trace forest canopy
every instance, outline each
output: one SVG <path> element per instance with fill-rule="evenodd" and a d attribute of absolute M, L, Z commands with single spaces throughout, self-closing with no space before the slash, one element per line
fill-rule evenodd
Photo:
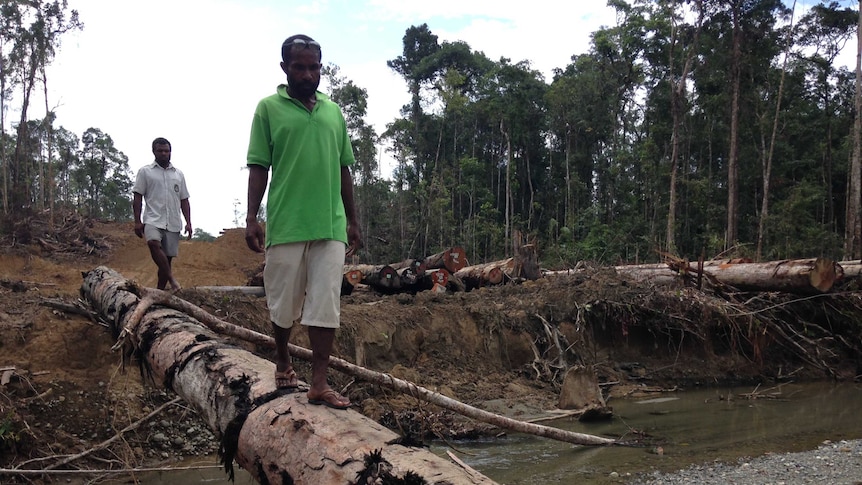
<path fill-rule="evenodd" d="M 835 64 L 839 53 L 856 39 L 859 12 L 835 2 L 818 4 L 801 14 L 781 0 L 611 0 L 618 23 L 592 32 L 589 51 L 574 55 L 548 79 L 525 61 L 491 59 L 463 42 L 441 42 L 426 23 L 405 29 L 401 54 L 386 64 L 401 77 L 411 100 L 380 134 L 366 121 L 368 94 L 330 64 L 325 71 L 331 97 L 343 107 L 357 160 L 354 172 L 357 203 L 366 241 L 363 261 L 382 263 L 430 254 L 455 244 L 464 247 L 473 264 L 511 256 L 514 234 L 525 234 L 537 241 L 544 267 L 569 267 L 584 259 L 605 263 L 655 261 L 661 251 L 692 259 L 730 254 L 760 260 L 825 256 L 836 259 L 861 258 L 859 75 Z M 44 120 L 27 118 L 34 90 L 46 89 L 46 70 L 65 33 L 85 27 L 65 1 L 0 2 L 0 158 L 3 218 L 0 235 L 13 233 L 15 221 L 37 213 L 70 210 L 98 219 L 125 221 L 131 218 L 131 176 L 127 158 L 107 134 L 94 127 L 79 135 L 64 129 L 46 101 Z M 377 165 L 381 140 L 397 163 L 391 180 L 380 177 Z"/>

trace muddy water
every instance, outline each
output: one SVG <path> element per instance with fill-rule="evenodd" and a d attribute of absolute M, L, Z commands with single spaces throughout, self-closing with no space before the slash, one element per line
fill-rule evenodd
<path fill-rule="evenodd" d="M 555 420 L 544 424 L 582 433 L 627 439 L 635 437 L 635 431 L 649 436 L 650 445 L 642 447 L 579 447 L 542 438 L 518 434 L 482 442 L 435 443 L 431 450 L 441 455 L 450 450 L 465 463 L 498 482 L 505 485 L 564 484 L 619 484 L 638 473 L 656 470 L 671 471 L 693 464 L 718 460 L 733 462 L 740 457 L 761 455 L 770 452 L 788 452 L 812 449 L 825 440 L 862 439 L 862 384 L 788 384 L 771 390 L 760 388 L 757 399 L 746 399 L 740 395 L 755 391 L 752 387 L 728 389 L 691 390 L 657 395 L 649 398 L 613 400 L 607 404 L 613 407 L 615 417 L 609 422 L 585 424 L 569 419 Z M 186 483 L 226 483 L 222 469 L 216 469 L 161 473 L 140 477 L 138 483 L 148 485 Z M 244 470 L 237 469 L 236 484 L 254 483 Z"/>
<path fill-rule="evenodd" d="M 617 400 L 608 403 L 614 410 L 615 418 L 609 422 L 585 424 L 569 419 L 553 421 L 545 424 L 577 432 L 625 439 L 634 438 L 632 430 L 649 435 L 650 446 L 640 447 L 578 447 L 525 435 L 511 435 L 505 439 L 479 443 L 453 443 L 454 448 L 435 447 L 434 451 L 443 455 L 448 449 L 466 463 L 494 480 L 507 485 L 534 484 L 598 484 L 623 483 L 628 476 L 652 470 L 670 471 L 686 467 L 691 464 L 718 460 L 734 462 L 740 457 L 761 455 L 770 452 L 788 452 L 812 449 L 825 440 L 862 439 L 862 385 L 789 384 L 771 390 L 759 389 L 759 398 L 751 400 L 739 395 L 753 392 L 754 388 L 694 390 L 663 394 L 649 398 Z"/>

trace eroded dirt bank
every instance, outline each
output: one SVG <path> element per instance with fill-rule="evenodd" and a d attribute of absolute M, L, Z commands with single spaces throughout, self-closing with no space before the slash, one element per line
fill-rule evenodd
<path fill-rule="evenodd" d="M 605 391 L 615 395 L 678 387 L 827 379 L 852 380 L 862 374 L 862 298 L 851 289 L 856 282 L 844 282 L 833 294 L 807 297 L 779 294 L 731 294 L 682 288 L 654 288 L 623 280 L 607 268 L 594 268 L 572 275 L 456 293 L 382 296 L 361 288 L 343 299 L 343 325 L 338 338 L 338 356 L 378 371 L 386 372 L 478 407 L 516 417 L 528 417 L 556 407 L 563 372 L 576 363 L 594 368 Z M 72 220 L 70 230 L 36 235 L 26 244 L 8 242 L 0 257 L 0 378 L 0 469 L 49 456 L 78 453 L 112 437 L 129 425 L 137 426 L 105 450 L 94 453 L 78 465 L 117 468 L 169 462 L 180 457 L 212 453 L 219 445 L 189 409 L 173 405 L 136 424 L 174 396 L 143 379 L 133 361 L 124 366 L 105 327 L 62 307 L 76 303 L 82 272 L 103 264 L 148 287 L 155 283 L 155 270 L 142 241 L 134 237 L 131 224 L 109 225 Z M 182 242 L 175 272 L 185 288 L 178 295 L 228 321 L 267 333 L 270 327 L 262 298 L 197 291 L 194 286 L 244 285 L 258 269 L 263 258 L 245 248 L 241 229 L 228 231 L 213 243 Z M 387 425 L 420 436 L 464 437 L 494 431 L 393 392 L 335 375 L 335 383 L 344 388 L 363 413 Z M 294 344 L 307 345 L 303 333 L 298 332 Z M 309 369 L 300 363 L 298 371 L 307 378 Z M 32 462 L 34 468 L 50 460 Z"/>

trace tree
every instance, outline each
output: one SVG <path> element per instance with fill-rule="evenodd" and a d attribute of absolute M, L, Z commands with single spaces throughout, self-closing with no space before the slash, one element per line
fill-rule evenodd
<path fill-rule="evenodd" d="M 195 228 L 193 234 L 192 240 L 206 242 L 212 242 L 216 239 L 213 235 L 199 228 Z"/>
<path fill-rule="evenodd" d="M 858 15 L 857 38 L 857 58 L 855 71 L 856 73 L 855 110 L 853 141 L 853 153 L 849 176 L 849 180 L 844 253 L 846 258 L 859 258 L 862 253 L 862 218 L 860 218 L 860 199 L 862 199 L 862 0 L 860 6 Z"/>
<path fill-rule="evenodd" d="M 131 217 L 131 202 L 130 195 L 132 186 L 131 173 L 128 164 L 128 157 L 116 148 L 111 137 L 96 128 L 89 128 L 81 137 L 83 145 L 77 164 L 71 169 L 71 177 L 76 207 L 91 217 L 115 220 L 123 220 Z"/>
<path fill-rule="evenodd" d="M 55 50 L 59 45 L 61 35 L 71 30 L 83 28 L 76 10 L 72 10 L 67 20 L 67 4 L 66 0 L 49 2 L 34 0 L 25 2 L 21 1 L 2 2 L 2 24 L 0 45 L 9 49 L 0 56 L 3 68 L 0 72 L 0 97 L 6 98 L 16 86 L 20 91 L 19 119 L 14 153 L 10 160 L 4 160 L 4 180 L 8 181 L 4 187 L 4 211 L 8 213 L 28 208 L 34 199 L 33 188 L 35 173 L 27 148 L 24 144 L 28 139 L 28 111 L 32 92 L 37 82 L 37 74 L 42 73 L 45 84 L 44 67 L 53 60 Z M 5 131 L 5 119 L 2 126 Z"/>

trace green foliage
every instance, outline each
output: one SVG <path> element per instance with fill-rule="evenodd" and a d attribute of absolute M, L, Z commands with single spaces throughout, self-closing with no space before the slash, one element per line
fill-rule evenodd
<path fill-rule="evenodd" d="M 337 65 L 323 69 L 332 98 L 343 108 L 354 150 L 355 198 L 365 240 L 358 259 L 377 264 L 422 257 L 454 244 L 464 247 L 472 264 L 510 257 L 514 229 L 537 236 L 544 265 L 564 266 L 587 260 L 605 263 L 655 261 L 670 237 L 679 256 L 690 257 L 753 253 L 762 219 L 764 230 L 763 258 L 838 257 L 844 232 L 853 133 L 855 82 L 853 73 L 833 67 L 838 54 L 856 32 L 857 11 L 832 3 L 813 6 L 799 21 L 798 29 L 788 29 L 789 9 L 779 0 L 716 2 L 674 2 L 667 0 L 613 0 L 618 22 L 592 33 L 590 48 L 576 53 L 547 80 L 526 61 L 491 60 L 462 41 L 441 42 L 426 23 L 406 29 L 401 54 L 386 64 L 403 78 L 411 99 L 380 137 L 367 123 L 368 92 L 340 75 Z M 15 133 L 0 132 L 0 162 L 24 200 L 0 200 L 7 212 L 17 203 L 39 208 L 71 207 L 100 218 L 123 220 L 130 211 L 128 161 L 108 135 L 94 128 L 78 137 L 58 126 L 51 113 L 44 120 L 24 122 Z M 8 89 L 22 90 L 23 52 L 29 52 L 17 37 L 24 21 L 18 9 L 45 3 L 2 2 L 2 52 Z M 383 142 L 395 164 L 392 182 L 381 178 L 378 148 Z M 727 212 L 731 192 L 738 192 L 736 208 Z M 705 8 L 703 25 L 696 24 L 698 5 Z M 735 240 L 727 240 L 730 226 L 737 225 Z M 674 175 L 675 201 L 669 196 Z M 738 162 L 733 175 L 730 159 Z"/>
<path fill-rule="evenodd" d="M 14 449 L 17 444 L 21 439 L 20 431 L 18 431 L 16 423 L 14 419 L 14 415 L 10 411 L 4 418 L 0 419 L 0 451 L 7 449 Z"/>
<path fill-rule="evenodd" d="M 195 228 L 193 234 L 192 240 L 206 242 L 213 242 L 216 238 L 211 234 L 199 228 Z"/>

